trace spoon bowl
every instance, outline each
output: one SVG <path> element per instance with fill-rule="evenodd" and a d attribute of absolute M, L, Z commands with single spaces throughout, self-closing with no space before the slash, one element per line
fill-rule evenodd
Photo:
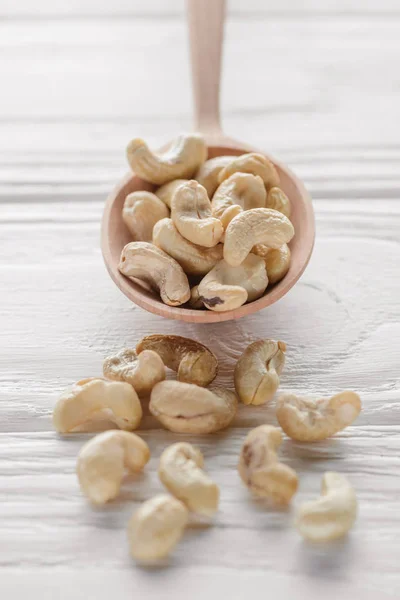
<path fill-rule="evenodd" d="M 155 291 L 144 288 L 142 284 L 132 281 L 121 274 L 118 269 L 121 252 L 124 246 L 132 240 L 129 232 L 122 218 L 122 209 L 126 196 L 133 191 L 142 190 L 154 191 L 155 187 L 132 173 L 125 177 L 107 199 L 103 215 L 101 238 L 103 257 L 110 276 L 122 292 L 137 305 L 148 311 L 167 318 L 199 323 L 212 323 L 236 319 L 256 312 L 274 303 L 287 293 L 301 276 L 309 261 L 313 247 L 315 234 L 313 209 L 310 198 L 301 181 L 283 164 L 268 156 L 278 170 L 281 182 L 280 186 L 290 199 L 292 208 L 291 218 L 295 231 L 295 236 L 289 244 L 291 252 L 291 262 L 289 271 L 281 281 L 267 289 L 263 296 L 257 300 L 230 311 L 218 312 L 207 310 L 195 310 L 184 306 L 172 307 L 163 303 Z M 238 155 L 249 152 L 261 152 L 257 149 L 251 148 L 222 135 L 213 135 L 205 136 L 208 147 L 208 159 L 221 155 Z"/>

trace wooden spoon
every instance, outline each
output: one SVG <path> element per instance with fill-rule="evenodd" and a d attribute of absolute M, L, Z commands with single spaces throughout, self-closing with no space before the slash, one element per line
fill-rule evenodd
<path fill-rule="evenodd" d="M 295 236 L 289 245 L 292 256 L 290 268 L 283 280 L 267 290 L 260 299 L 228 312 L 216 312 L 209 310 L 195 310 L 184 307 L 172 307 L 164 304 L 157 295 L 126 278 L 119 272 L 118 267 L 121 251 L 131 238 L 121 216 L 125 198 L 129 193 L 141 189 L 152 190 L 153 186 L 131 173 L 120 183 L 107 199 L 102 220 L 101 244 L 104 260 L 110 276 L 125 295 L 139 306 L 151 312 L 165 317 L 189 322 L 208 323 L 236 319 L 258 311 L 274 303 L 286 294 L 301 276 L 309 261 L 312 251 L 315 237 L 314 214 L 310 198 L 302 183 L 286 166 L 267 155 L 277 168 L 281 182 L 280 186 L 290 199 L 292 208 L 291 219 L 295 229 Z M 188 0 L 188 20 L 189 26 L 196 129 L 204 135 L 208 146 L 208 158 L 222 155 L 238 155 L 251 151 L 261 151 L 224 135 L 220 126 L 219 103 L 220 73 L 225 0 Z"/>

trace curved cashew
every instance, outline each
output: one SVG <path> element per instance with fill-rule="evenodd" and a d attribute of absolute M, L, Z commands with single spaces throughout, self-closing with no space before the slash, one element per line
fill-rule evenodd
<path fill-rule="evenodd" d="M 128 537 L 131 555 L 135 560 L 145 563 L 166 557 L 174 548 L 181 538 L 188 520 L 188 510 L 179 500 L 167 495 L 160 494 L 144 502 L 132 516 L 128 525 Z"/>
<path fill-rule="evenodd" d="M 298 510 L 297 514 L 296 525 L 301 535 L 308 540 L 315 542 L 322 542 L 334 540 L 346 534 L 353 525 L 357 516 L 357 500 L 355 492 L 346 477 L 336 472 L 326 472 L 322 478 L 321 491 L 321 496 L 316 500 L 303 503 Z"/>
<path fill-rule="evenodd" d="M 53 413 L 53 423 L 56 430 L 60 433 L 69 433 L 79 427 L 82 432 L 84 425 L 98 415 L 105 413 L 105 417 L 117 425 L 120 429 L 129 430 L 135 429 L 139 426 L 142 416 L 142 408 L 138 397 L 133 387 L 129 384 L 124 382 L 110 381 L 98 378 L 89 378 L 76 383 L 60 397 L 55 406 Z"/>
<path fill-rule="evenodd" d="M 201 386 L 208 386 L 215 378 L 218 371 L 218 362 L 216 357 L 206 346 L 192 339 L 174 335 L 163 335 L 155 334 L 143 338 L 136 346 L 136 350 L 139 355 L 144 350 L 152 350 L 160 356 L 166 366 L 176 372 L 179 381 L 195 384 Z"/>
<path fill-rule="evenodd" d="M 153 228 L 157 221 L 169 216 L 169 210 L 161 200 L 155 195 L 144 190 L 131 193 L 126 197 L 122 213 L 122 217 L 135 241 L 151 241 Z"/>
<path fill-rule="evenodd" d="M 134 350 L 130 349 L 124 349 L 116 354 L 106 358 L 103 364 L 103 373 L 106 378 L 119 381 L 125 381 L 131 384 L 138 395 L 148 395 L 156 383 L 165 379 L 165 367 L 163 361 L 157 353 L 149 350 L 143 352 L 138 356 Z"/>
<path fill-rule="evenodd" d="M 127 150 L 127 158 L 131 168 L 138 176 L 145 180 L 154 184 L 161 185 L 174 179 L 191 177 L 200 165 L 204 163 L 207 157 L 207 147 L 203 137 L 199 134 L 183 134 L 178 137 L 165 152 L 158 154 L 152 153 L 143 139 L 137 138 L 133 139 L 128 145 Z"/>
<path fill-rule="evenodd" d="M 172 199 L 171 210 L 171 217 L 176 227 L 181 235 L 193 243 L 201 246 L 212 247 L 216 245 L 221 239 L 223 232 L 223 228 L 220 220 L 212 216 L 211 208 L 211 204 L 206 191 L 197 181 L 193 180 L 178 187 Z"/>
<path fill-rule="evenodd" d="M 237 172 L 232 175 L 221 183 L 215 193 L 211 202 L 211 206 L 213 215 L 221 220 L 225 228 L 233 217 L 232 206 L 238 205 L 244 210 L 265 207 L 267 195 L 263 181 L 261 177 L 246 173 L 241 173 Z M 225 215 L 227 210 L 230 217 L 228 223 Z"/>
<path fill-rule="evenodd" d="M 223 236 L 221 237 L 221 241 L 223 244 L 225 237 L 225 232 L 229 224 L 233 219 L 235 217 L 242 212 L 243 212 L 243 208 L 239 205 L 234 204 L 226 209 L 222 215 L 220 219 L 221 222 L 224 230 Z"/>
<path fill-rule="evenodd" d="M 171 444 L 161 455 L 158 472 L 160 479 L 167 489 L 171 493 L 180 500 L 192 511 L 199 514 L 207 516 L 211 516 L 218 510 L 219 498 L 219 488 L 203 470 L 204 463 L 203 456 L 200 450 L 188 443 L 182 443 Z"/>
<path fill-rule="evenodd" d="M 298 487 L 298 478 L 296 473 L 293 469 L 278 461 L 277 450 L 282 442 L 282 434 L 278 428 L 268 425 L 261 425 L 251 431 L 246 437 L 241 450 L 238 468 L 239 473 L 242 480 L 255 496 L 268 498 L 277 504 L 288 504 Z"/>
<path fill-rule="evenodd" d="M 149 407 L 151 414 L 157 418 L 168 430 L 180 433 L 188 433 L 203 434 L 215 432 L 225 428 L 232 422 L 237 410 L 237 399 L 235 394 L 224 388 L 218 388 L 208 389 L 191 384 L 168 380 L 157 384 L 152 391 Z"/>
<path fill-rule="evenodd" d="M 254 245 L 262 243 L 271 248 L 278 248 L 291 240 L 294 234 L 294 229 L 292 223 L 281 213 L 272 209 L 260 208 L 245 211 L 237 215 L 229 224 L 225 232 L 224 251 L 224 258 L 230 265 L 235 266 L 240 265 L 249 253 Z"/>
<path fill-rule="evenodd" d="M 220 172 L 218 178 L 219 183 L 221 183 L 232 175 L 237 172 L 254 174 L 261 177 L 267 190 L 280 184 L 279 176 L 272 162 L 263 155 L 256 153 L 249 153 L 236 157 L 224 168 Z"/>
<path fill-rule="evenodd" d="M 246 301 L 251 302 L 260 297 L 264 292 L 268 284 L 268 280 L 264 260 L 250 253 L 240 266 L 234 267 L 230 266 L 225 260 L 221 260 L 200 282 L 198 288 L 200 298 L 206 307 L 215 311 L 226 311 L 235 309 L 244 304 Z"/>
<path fill-rule="evenodd" d="M 257 244 L 252 249 L 252 253 L 264 258 L 269 282 L 269 284 L 274 284 L 282 280 L 290 269 L 291 253 L 287 244 L 283 244 L 279 249 L 273 249 L 269 248 L 263 244 Z"/>
<path fill-rule="evenodd" d="M 194 309 L 200 309 L 204 308 L 204 306 L 199 294 L 198 285 L 196 285 L 191 288 L 191 296 L 189 300 L 189 306 Z"/>
<path fill-rule="evenodd" d="M 298 441 L 311 442 L 322 440 L 332 436 L 351 424 L 359 416 L 361 409 L 361 399 L 355 392 L 345 391 L 326 399 L 315 399 L 303 397 L 298 397 L 293 394 L 285 394 L 278 398 L 276 409 L 276 414 L 279 424 L 288 436 Z"/>
<path fill-rule="evenodd" d="M 235 388 L 240 400 L 245 404 L 259 405 L 270 401 L 274 395 L 280 383 L 279 376 L 284 368 L 286 346 L 284 342 L 267 339 L 257 341 L 249 345 L 240 357 L 235 367 L 234 376 Z"/>
<path fill-rule="evenodd" d="M 289 198 L 286 195 L 279 187 L 273 187 L 269 190 L 266 202 L 266 207 L 276 210 L 284 214 L 288 218 L 290 218 L 291 212 L 291 206 Z"/>
<path fill-rule="evenodd" d="M 159 291 L 162 301 L 171 306 L 177 306 L 186 302 L 190 297 L 190 287 L 187 277 L 182 268 L 173 258 L 152 244 L 145 242 L 131 242 L 126 245 L 122 251 L 119 267 L 120 272 L 127 277 L 140 280 L 149 285 L 154 289 Z"/>
<path fill-rule="evenodd" d="M 103 504 L 117 496 L 126 470 L 133 472 L 138 472 L 142 470 L 150 458 L 150 451 L 146 442 L 136 435 L 125 431 L 106 431 L 89 440 L 80 450 L 77 461 L 77 475 L 82 492 L 95 504 Z"/>
<path fill-rule="evenodd" d="M 188 275 L 203 275 L 209 272 L 218 261 L 222 259 L 223 251 L 223 245 L 219 244 L 211 248 L 205 248 L 194 244 L 182 236 L 179 232 L 171 219 L 167 218 L 157 222 L 153 230 L 153 243 L 168 254 L 177 261 Z"/>
<path fill-rule="evenodd" d="M 176 179 L 165 184 L 160 187 L 155 191 L 155 194 L 170 210 L 171 206 L 172 198 L 177 188 L 181 185 L 189 182 L 189 179 Z"/>
<path fill-rule="evenodd" d="M 218 186 L 218 176 L 221 170 L 231 162 L 232 162 L 233 156 L 228 156 L 223 155 L 210 159 L 203 163 L 193 177 L 206 189 L 209 198 L 211 198 Z"/>

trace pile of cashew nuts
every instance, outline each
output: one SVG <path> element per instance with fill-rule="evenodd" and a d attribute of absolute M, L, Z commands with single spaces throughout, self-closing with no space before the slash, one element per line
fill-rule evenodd
<path fill-rule="evenodd" d="M 277 391 L 285 364 L 286 344 L 269 339 L 258 340 L 248 346 L 237 361 L 234 371 L 234 391 L 219 387 L 208 387 L 218 373 L 218 359 L 205 345 L 180 335 L 148 335 L 140 340 L 135 349 L 125 349 L 105 359 L 102 378 L 89 378 L 78 382 L 58 399 L 53 414 L 53 424 L 60 434 L 89 431 L 92 420 L 105 419 L 120 428 L 102 432 L 91 439 L 82 447 L 77 460 L 77 475 L 82 492 L 93 504 L 102 505 L 118 496 L 123 479 L 128 472 L 141 472 L 150 459 L 150 450 L 146 442 L 131 431 L 139 428 L 143 413 L 142 400 L 150 396 L 149 411 L 164 427 L 172 432 L 190 434 L 208 434 L 227 428 L 235 417 L 239 401 L 246 405 L 260 405 L 271 401 Z M 287 394 L 280 395 L 276 403 L 276 418 L 281 428 L 265 423 L 250 431 L 243 441 L 238 464 L 240 478 L 254 496 L 266 499 L 270 505 L 287 505 L 298 489 L 298 474 L 279 457 L 278 452 L 282 441 L 282 430 L 290 438 L 299 442 L 315 442 L 329 438 L 352 423 L 361 412 L 361 400 L 355 392 L 344 391 L 329 398 L 318 399 Z M 219 508 L 219 486 L 205 473 L 203 454 L 189 442 L 178 442 L 164 449 L 159 461 L 158 476 L 169 494 L 160 494 L 144 502 L 132 516 L 128 525 L 128 536 L 131 556 L 142 564 L 166 557 L 182 537 L 191 513 L 211 518 Z M 334 472 L 328 472 L 323 475 L 320 498 L 301 504 L 297 511 L 296 526 L 302 537 L 315 542 L 332 540 L 342 536 L 352 527 L 357 515 L 357 499 L 353 488 L 345 476 Z M 176 373 L 176 379 L 166 379 L 166 367 Z"/>
<path fill-rule="evenodd" d="M 280 187 L 279 175 L 271 161 L 261 154 L 251 153 L 238 156 L 220 156 L 207 160 L 207 147 L 201 134 L 180 135 L 164 154 L 154 154 L 143 140 L 135 138 L 127 147 L 127 157 L 132 170 L 146 182 L 158 187 L 152 192 L 142 190 L 127 194 L 121 215 L 133 240 L 122 249 L 119 271 L 127 277 L 143 283 L 157 292 L 164 303 L 173 306 L 185 305 L 189 308 L 222 311 L 232 310 L 261 297 L 269 285 L 279 282 L 289 271 L 291 256 L 288 244 L 294 235 L 294 227 L 289 219 L 291 211 L 290 201 Z"/>

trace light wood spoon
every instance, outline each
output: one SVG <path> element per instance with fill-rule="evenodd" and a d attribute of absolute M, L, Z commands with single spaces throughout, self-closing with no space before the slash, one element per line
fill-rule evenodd
<path fill-rule="evenodd" d="M 184 307 L 172 307 L 164 304 L 156 294 L 143 288 L 122 275 L 118 269 L 121 251 L 126 244 L 132 240 L 122 218 L 122 210 L 125 198 L 130 193 L 139 189 L 154 190 L 153 186 L 131 173 L 120 183 L 107 199 L 102 220 L 101 244 L 104 260 L 110 276 L 125 295 L 136 304 L 151 312 L 165 317 L 189 322 L 208 323 L 236 319 L 258 311 L 274 303 L 286 294 L 301 276 L 309 261 L 313 247 L 315 234 L 314 215 L 311 200 L 303 184 L 285 165 L 266 154 L 276 167 L 281 181 L 280 186 L 289 198 L 292 206 L 291 220 L 295 229 L 295 235 L 290 244 L 292 258 L 290 268 L 283 280 L 267 290 L 263 296 L 255 301 L 228 312 L 216 312 L 209 310 L 196 310 Z M 208 158 L 222 155 L 238 155 L 251 151 L 261 151 L 224 135 L 220 127 L 219 100 L 221 57 L 225 0 L 188 0 L 188 20 L 189 26 L 196 129 L 204 135 L 208 146 Z"/>

